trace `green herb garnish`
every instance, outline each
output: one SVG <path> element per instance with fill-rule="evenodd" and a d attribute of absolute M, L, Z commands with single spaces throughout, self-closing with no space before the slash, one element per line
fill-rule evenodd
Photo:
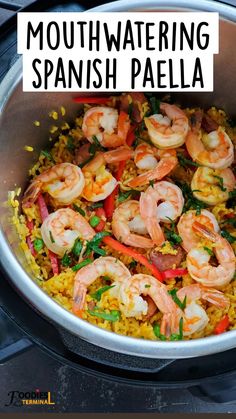
<path fill-rule="evenodd" d="M 105 256 L 106 254 L 105 250 L 99 248 L 99 246 L 103 238 L 110 235 L 110 233 L 105 231 L 102 231 L 98 233 L 87 243 L 87 245 L 85 253 L 86 256 L 89 256 L 93 250 L 96 253 L 102 255 L 100 256 Z"/>
<path fill-rule="evenodd" d="M 97 202 L 87 207 L 89 211 L 90 210 L 93 210 L 94 209 L 103 207 L 103 202 Z"/>
<path fill-rule="evenodd" d="M 98 226 L 99 222 L 100 224 L 101 218 L 95 215 L 96 216 L 91 217 L 90 222 L 91 227 L 93 227 L 93 228 L 97 226 Z"/>
<path fill-rule="evenodd" d="M 72 254 L 73 252 L 74 256 L 78 257 L 80 254 L 82 250 L 83 246 L 81 240 L 78 238 L 77 238 L 74 243 L 74 245 L 72 249 Z"/>
<path fill-rule="evenodd" d="M 55 241 L 53 237 L 52 232 L 49 230 L 50 239 L 52 243 L 55 243 Z"/>
<path fill-rule="evenodd" d="M 70 152 L 74 152 L 75 148 L 74 139 L 72 137 L 68 137 L 67 143 L 66 145 L 66 149 L 70 151 Z"/>
<path fill-rule="evenodd" d="M 154 187 L 155 180 L 154 182 L 154 180 L 150 180 L 149 183 L 150 186 L 153 187 Z"/>
<path fill-rule="evenodd" d="M 159 114 L 160 112 L 160 101 L 155 97 L 150 97 L 149 101 L 151 106 L 151 110 L 152 114 Z"/>
<path fill-rule="evenodd" d="M 110 314 L 103 311 L 97 311 L 99 310 L 95 308 L 94 310 L 88 310 L 88 313 L 93 316 L 104 319 L 105 320 L 113 322 L 121 320 L 120 319 L 120 312 L 117 310 L 111 310 Z"/>
<path fill-rule="evenodd" d="M 210 256 L 214 256 L 214 252 L 209 248 L 205 246 L 203 248 Z"/>
<path fill-rule="evenodd" d="M 98 139 L 94 134 L 92 137 L 93 142 L 96 147 L 96 149 L 94 148 L 93 150 L 97 151 L 98 150 L 104 151 L 106 150 L 101 144 Z M 91 146 L 90 149 L 91 151 Z"/>
<path fill-rule="evenodd" d="M 129 269 L 135 268 L 137 265 L 137 263 L 134 259 L 129 265 Z"/>
<path fill-rule="evenodd" d="M 91 294 L 92 298 L 98 301 L 100 301 L 103 293 L 110 289 L 115 287 L 115 285 L 107 285 L 97 290 L 95 293 Z"/>
<path fill-rule="evenodd" d="M 33 243 L 33 244 L 35 251 L 39 252 L 44 246 L 44 243 L 42 239 L 35 239 Z"/>
<path fill-rule="evenodd" d="M 193 192 L 188 184 L 179 182 L 176 181 L 177 186 L 179 186 L 183 193 L 183 194 L 185 201 L 183 212 L 186 212 L 191 209 L 196 210 L 196 215 L 200 215 L 201 214 L 201 210 L 207 207 L 207 205 L 201 201 L 194 197 Z"/>
<path fill-rule="evenodd" d="M 132 190 L 129 190 L 125 192 L 119 192 L 118 199 L 117 199 L 119 203 L 123 202 L 127 199 L 132 195 L 135 195 L 140 193 L 140 192 L 134 189 L 130 189 Z"/>
<path fill-rule="evenodd" d="M 184 310 L 186 307 L 186 300 L 187 300 L 186 296 L 185 296 L 183 301 L 181 302 L 177 295 L 177 291 L 179 290 L 175 289 L 171 289 L 173 290 L 169 290 L 168 292 L 171 296 L 174 302 L 179 306 L 181 310 Z"/>
<path fill-rule="evenodd" d="M 150 288 L 152 286 L 149 284 L 145 284 L 145 288 Z"/>
<path fill-rule="evenodd" d="M 224 192 L 228 189 L 224 187 L 223 182 L 224 181 L 222 177 L 215 175 L 212 176 L 217 179 L 219 181 L 217 185 L 220 189 L 220 190 Z"/>
<path fill-rule="evenodd" d="M 88 258 L 79 263 L 75 265 L 71 268 L 73 271 L 77 271 L 83 267 L 88 265 L 89 264 L 93 262 L 92 259 Z"/>
<path fill-rule="evenodd" d="M 71 259 L 69 255 L 68 255 L 66 252 L 61 260 L 61 264 L 65 267 L 68 267 L 71 263 Z"/>
<path fill-rule="evenodd" d="M 198 163 L 188 159 L 189 158 L 184 157 L 181 153 L 177 153 L 177 157 L 180 165 L 181 166 L 185 168 L 187 168 L 189 166 L 201 167 L 202 165 Z"/>
<path fill-rule="evenodd" d="M 87 215 L 86 214 L 85 211 L 75 204 L 73 204 L 73 209 L 79 213 L 83 216 Z"/>
<path fill-rule="evenodd" d="M 45 156 L 48 160 L 55 164 L 56 164 L 56 163 L 53 157 L 49 151 L 45 150 L 41 150 L 41 154 Z"/>
<path fill-rule="evenodd" d="M 183 338 L 183 318 L 181 318 L 179 322 L 179 334 L 173 334 L 170 336 L 170 340 L 173 341 L 182 340 Z"/>
<path fill-rule="evenodd" d="M 153 331 L 156 337 L 163 341 L 167 340 L 166 339 L 166 336 L 162 334 L 161 334 L 160 330 L 160 326 L 156 323 L 154 323 L 153 326 Z"/>
<path fill-rule="evenodd" d="M 232 236 L 229 232 L 225 230 L 221 230 L 221 236 L 223 237 L 231 244 L 235 242 L 236 242 L 236 237 Z"/>
<path fill-rule="evenodd" d="M 236 206 L 236 189 L 233 189 L 235 190 L 229 192 L 229 198 L 227 202 L 227 208 L 234 207 Z"/>

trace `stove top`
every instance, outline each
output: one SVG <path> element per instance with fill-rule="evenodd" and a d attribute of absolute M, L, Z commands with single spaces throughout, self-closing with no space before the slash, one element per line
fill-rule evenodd
<path fill-rule="evenodd" d="M 79 348 L 75 349 L 76 342 L 63 331 L 58 331 L 30 309 L 11 288 L 4 276 L 0 274 L 0 363 L 1 367 L 0 382 L 1 391 L 0 398 L 0 412 L 156 412 L 236 412 L 236 373 L 234 369 L 236 350 L 212 356 L 186 360 L 173 360 L 145 361 L 145 368 L 133 357 L 113 353 L 99 348 L 100 358 L 96 347 L 83 341 L 79 341 Z M 16 12 L 23 7 L 31 11 L 48 10 L 48 2 L 43 0 L 38 1 L 26 0 L 7 0 L 0 3 L 0 24 L 2 36 L 0 36 L 0 81 L 17 58 L 16 51 Z M 81 0 L 80 3 L 74 2 L 50 0 L 50 11 L 79 11 L 103 3 L 103 1 Z M 38 391 L 50 391 L 53 405 L 23 405 L 18 394 Z M 123 364 L 128 361 L 129 369 L 124 369 Z M 105 357 L 106 365 L 101 363 Z"/>

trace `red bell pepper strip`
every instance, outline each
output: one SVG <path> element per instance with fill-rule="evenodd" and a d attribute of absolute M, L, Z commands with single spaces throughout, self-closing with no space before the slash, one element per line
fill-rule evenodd
<path fill-rule="evenodd" d="M 150 263 L 146 257 L 134 250 L 122 244 L 113 238 L 109 236 L 107 236 L 103 238 L 103 242 L 115 250 L 122 253 L 130 256 L 136 261 L 147 267 L 157 279 L 161 282 L 163 282 L 163 279 L 162 274 L 151 262 Z"/>
<path fill-rule="evenodd" d="M 220 334 L 223 333 L 228 329 L 230 321 L 229 323 L 229 316 L 226 314 L 217 325 L 214 330 L 215 335 L 216 334 Z"/>
<path fill-rule="evenodd" d="M 115 202 L 116 196 L 118 192 L 118 186 L 116 186 L 116 187 L 113 191 L 104 201 L 104 208 L 106 215 L 107 218 L 110 219 L 112 218 L 115 208 Z M 126 164 L 126 161 L 121 161 L 118 166 L 118 168 L 115 174 L 114 175 L 117 181 L 120 181 L 121 178 Z M 134 132 L 136 128 L 135 124 L 130 130 L 127 136 L 126 142 L 128 146 L 132 145 L 135 139 L 135 135 Z"/>
<path fill-rule="evenodd" d="M 37 254 L 37 253 L 34 248 L 33 243 L 30 236 L 34 227 L 34 224 L 32 220 L 31 221 L 27 219 L 26 224 L 26 225 L 28 229 L 30 234 L 26 237 L 26 241 L 28 246 L 30 250 L 32 255 L 35 257 Z"/>
<path fill-rule="evenodd" d="M 42 195 L 40 193 L 37 200 L 42 221 L 44 221 L 47 217 L 49 214 L 47 206 L 45 201 Z M 59 273 L 59 265 L 57 256 L 52 252 L 49 249 L 49 257 L 51 262 L 52 270 L 54 275 L 58 275 Z"/>
<path fill-rule="evenodd" d="M 164 271 L 162 271 L 162 274 L 164 279 L 168 279 L 180 276 L 185 275 L 189 272 L 188 271 L 187 269 L 180 268 L 176 268 L 178 269 L 172 269 Z"/>
<path fill-rule="evenodd" d="M 104 208 L 107 219 L 109 220 L 112 218 L 115 208 L 115 200 L 118 190 L 118 184 L 113 191 L 104 201 Z"/>
<path fill-rule="evenodd" d="M 77 103 L 92 104 L 106 104 L 111 98 L 106 96 L 102 97 L 89 97 L 85 96 L 83 97 L 77 97 L 73 98 L 73 101 Z"/>
<path fill-rule="evenodd" d="M 95 228 L 94 228 L 96 232 L 100 232 L 100 231 L 104 230 L 104 229 L 106 222 L 104 219 L 101 219 L 103 218 L 106 218 L 106 214 L 104 209 L 102 208 L 97 208 L 95 211 L 96 215 L 101 218 L 99 223 Z"/>

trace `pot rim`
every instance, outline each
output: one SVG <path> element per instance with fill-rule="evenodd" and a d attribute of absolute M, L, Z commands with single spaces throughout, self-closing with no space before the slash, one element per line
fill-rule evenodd
<path fill-rule="evenodd" d="M 32 279 L 25 271 L 15 256 L 1 228 L 0 230 L 0 261 L 14 286 L 27 302 L 48 319 L 61 326 L 73 334 L 97 346 L 123 354 L 156 359 L 168 359 L 173 358 L 177 359 L 195 357 L 221 352 L 236 347 L 236 330 L 229 331 L 221 335 L 212 336 L 188 341 L 168 342 L 143 340 L 118 334 L 104 330 L 77 317 L 65 309 L 45 293 Z M 13 92 L 17 84 L 20 83 L 22 76 L 22 59 L 19 59 L 9 71 L 3 80 L 0 86 L 0 97 L 3 98 L 0 108 L 0 115 L 4 110 L 4 106 Z M 236 21 L 236 11 L 232 7 L 219 4 L 213 4 L 206 0 L 198 0 L 197 9 L 212 11 L 219 11 L 221 15 Z M 88 11 L 124 11 L 127 6 L 126 0 L 121 0 L 91 9 Z M 156 0 L 150 0 L 145 3 L 145 8 L 172 8 L 177 5 L 176 0 L 168 0 L 168 7 L 165 0 L 159 0 L 158 6 Z M 178 7 L 190 8 L 187 0 L 178 1 Z M 142 0 L 134 0 L 132 3 L 132 10 L 141 6 Z"/>

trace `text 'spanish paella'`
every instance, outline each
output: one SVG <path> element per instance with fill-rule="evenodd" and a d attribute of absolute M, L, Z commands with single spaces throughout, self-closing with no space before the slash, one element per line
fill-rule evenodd
<path fill-rule="evenodd" d="M 22 211 L 19 216 L 16 194 L 10 193 L 10 202 L 15 208 L 14 220 L 21 238 L 21 244 L 42 289 L 66 309 L 90 323 L 119 334 L 154 340 L 176 340 L 197 338 L 220 333 L 236 328 L 236 230 L 236 191 L 234 145 L 236 141 L 236 128 L 225 112 L 214 107 L 206 111 L 196 108 L 181 109 L 177 104 L 170 104 L 167 97 L 161 102 L 149 94 L 132 93 L 112 97 L 78 98 L 78 115 L 72 126 L 65 122 L 66 110 L 62 107 L 59 112 L 64 122 L 60 129 L 55 126 L 51 131 L 50 150 L 42 150 L 37 162 L 29 172 L 31 180 L 20 204 Z M 49 115 L 57 121 L 58 113 L 53 110 Z"/>

